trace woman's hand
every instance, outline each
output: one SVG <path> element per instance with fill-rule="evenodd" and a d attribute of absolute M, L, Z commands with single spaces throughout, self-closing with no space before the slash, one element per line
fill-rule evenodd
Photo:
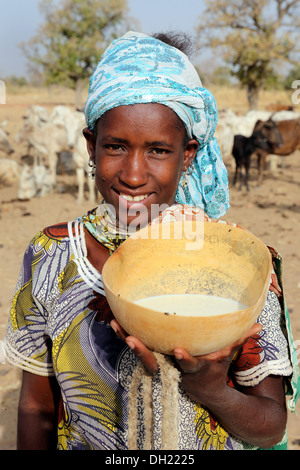
<path fill-rule="evenodd" d="M 227 386 L 228 370 L 235 354 L 248 339 L 261 331 L 262 326 L 256 323 L 242 338 L 230 346 L 211 354 L 193 357 L 183 348 L 174 348 L 174 356 L 181 371 L 181 384 L 187 394 L 198 403 L 207 407 L 222 424 L 228 432 L 249 443 L 259 447 L 270 448 L 280 441 L 285 431 L 286 419 L 285 397 L 282 377 L 267 377 L 259 384 L 254 387 L 245 387 L 240 390 Z M 110 324 L 119 337 L 128 344 L 134 353 L 151 373 L 156 373 L 159 368 L 154 354 L 136 338 L 127 334 L 114 319 Z"/>
<path fill-rule="evenodd" d="M 212 375 L 210 382 L 216 380 L 220 381 L 220 370 L 223 370 L 222 378 L 224 378 L 224 384 L 226 384 L 226 379 L 229 366 L 235 353 L 249 337 L 257 333 L 261 330 L 261 325 L 255 323 L 252 328 L 238 341 L 231 345 L 219 351 L 208 355 L 195 357 L 190 355 L 184 348 L 175 348 L 174 355 L 181 370 L 184 377 L 187 376 L 184 380 L 187 384 L 194 381 L 197 382 L 200 376 L 205 374 L 205 383 L 208 373 Z M 128 335 L 116 320 L 112 320 L 111 326 L 119 338 L 125 342 L 133 352 L 143 363 L 149 372 L 154 373 L 158 372 L 159 367 L 154 354 L 141 341 L 134 337 Z M 208 364 L 212 364 L 210 368 L 207 367 Z"/>
<path fill-rule="evenodd" d="M 273 292 L 279 297 L 282 295 L 282 291 L 279 285 L 277 277 L 275 273 L 272 273 L 271 276 L 271 282 L 269 288 L 269 290 Z"/>
<path fill-rule="evenodd" d="M 159 367 L 157 361 L 152 351 L 147 348 L 141 341 L 134 337 L 128 335 L 116 320 L 112 320 L 110 324 L 113 329 L 119 338 L 123 340 L 129 347 L 132 351 L 142 362 L 146 368 L 150 373 L 154 374 L 159 371 Z"/>
<path fill-rule="evenodd" d="M 216 352 L 207 355 L 197 356 L 192 356 L 185 350 L 181 348 L 175 348 L 174 355 L 181 370 L 181 384 L 186 393 L 194 400 L 204 405 L 209 403 L 209 400 L 221 398 L 226 386 L 228 373 L 229 368 L 235 354 L 250 337 L 260 332 L 262 328 L 261 324 L 255 323 L 238 341 Z"/>

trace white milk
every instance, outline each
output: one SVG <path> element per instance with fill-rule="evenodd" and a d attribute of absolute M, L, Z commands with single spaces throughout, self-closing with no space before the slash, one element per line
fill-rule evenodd
<path fill-rule="evenodd" d="M 246 306 L 237 301 L 230 299 L 215 296 L 195 294 L 172 294 L 168 295 L 153 296 L 137 300 L 135 303 L 141 306 L 154 310 L 163 312 L 167 315 L 178 314 L 176 315 L 191 316 L 208 316 L 219 315 L 229 313 L 247 308 Z"/>

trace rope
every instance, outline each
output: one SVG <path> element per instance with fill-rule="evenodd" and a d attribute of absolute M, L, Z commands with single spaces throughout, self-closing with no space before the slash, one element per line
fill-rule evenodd
<path fill-rule="evenodd" d="M 161 431 L 161 450 L 178 450 L 178 408 L 180 371 L 174 366 L 170 357 L 154 352 L 159 366 L 159 375 L 161 383 L 161 406 L 162 410 Z M 141 384 L 141 390 L 144 408 L 144 425 L 145 433 L 143 441 L 143 450 L 151 450 L 157 448 L 157 443 L 154 442 L 154 424 L 152 387 L 154 376 L 148 372 L 141 362 L 139 362 L 133 374 L 131 383 L 129 389 L 129 406 L 128 429 L 128 446 L 129 450 L 137 450 L 137 431 L 139 426 L 137 405 L 138 391 Z"/>

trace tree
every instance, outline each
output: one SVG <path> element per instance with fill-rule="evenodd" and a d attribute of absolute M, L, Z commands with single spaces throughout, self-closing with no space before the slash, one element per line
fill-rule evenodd
<path fill-rule="evenodd" d="M 284 89 L 291 90 L 293 82 L 297 81 L 295 80 L 300 80 L 300 66 L 298 63 L 296 66 L 291 69 L 285 78 L 283 82 Z"/>
<path fill-rule="evenodd" d="M 247 90 L 249 106 L 252 110 L 257 107 L 259 92 L 267 81 L 268 76 L 274 75 L 277 65 L 284 62 L 289 63 L 296 62 L 300 41 L 299 31 L 300 23 L 300 0 L 205 0 L 206 8 L 197 28 L 198 40 L 202 47 L 210 47 L 215 53 L 219 50 L 223 56 L 223 60 L 230 66 L 231 72 Z"/>
<path fill-rule="evenodd" d="M 111 41 L 125 31 L 127 18 L 127 0 L 62 0 L 58 2 L 54 0 L 42 0 L 39 7 L 45 19 L 36 35 L 26 43 L 20 45 L 29 61 L 39 66 L 42 70 L 45 84 L 63 84 L 76 89 L 76 107 L 81 107 L 81 96 L 83 88 L 98 62 L 104 50 Z"/>

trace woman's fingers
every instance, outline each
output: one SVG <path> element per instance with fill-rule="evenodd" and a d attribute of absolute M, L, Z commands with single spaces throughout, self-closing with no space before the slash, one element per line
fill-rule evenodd
<path fill-rule="evenodd" d="M 118 337 L 124 341 L 126 340 L 126 338 L 128 335 L 118 322 L 115 319 L 110 322 L 110 325 Z"/>
<path fill-rule="evenodd" d="M 147 348 L 143 343 L 136 338 L 132 336 L 127 336 L 126 341 L 127 344 L 135 355 L 140 359 L 148 371 L 153 374 L 157 372 L 158 372 L 159 368 L 157 361 L 152 351 Z"/>
<path fill-rule="evenodd" d="M 174 348 L 174 355 L 182 371 L 190 373 L 196 372 L 199 367 L 199 362 L 204 360 L 219 361 L 227 357 L 233 356 L 236 351 L 252 336 L 260 332 L 262 328 L 262 325 L 256 323 L 236 342 L 223 349 L 210 354 L 196 357 L 192 356 L 183 348 Z M 158 372 L 159 368 L 157 361 L 152 351 L 147 348 L 141 341 L 134 337 L 128 335 L 116 320 L 112 320 L 110 324 L 117 336 L 125 342 L 132 351 L 143 363 L 146 368 L 150 373 L 154 373 Z"/>
<path fill-rule="evenodd" d="M 175 348 L 173 352 L 176 359 L 181 368 L 183 372 L 190 373 L 197 372 L 201 364 L 205 361 L 221 361 L 227 358 L 231 360 L 237 350 L 252 336 L 259 333 L 262 329 L 262 325 L 258 323 L 255 323 L 239 340 L 232 344 L 222 349 L 212 353 L 206 355 L 198 356 L 191 356 L 185 349 L 181 348 Z"/>
<path fill-rule="evenodd" d="M 271 283 L 269 287 L 269 289 L 273 292 L 278 296 L 280 297 L 282 295 L 282 291 L 279 285 L 278 280 L 276 274 L 272 273 L 271 276 Z"/>
<path fill-rule="evenodd" d="M 155 357 L 153 353 L 140 341 L 136 338 L 132 336 L 129 336 L 121 326 L 116 320 L 112 320 L 110 324 L 112 328 L 118 337 L 125 342 L 135 355 L 142 361 L 144 365 L 150 373 L 157 373 L 159 368 Z"/>

